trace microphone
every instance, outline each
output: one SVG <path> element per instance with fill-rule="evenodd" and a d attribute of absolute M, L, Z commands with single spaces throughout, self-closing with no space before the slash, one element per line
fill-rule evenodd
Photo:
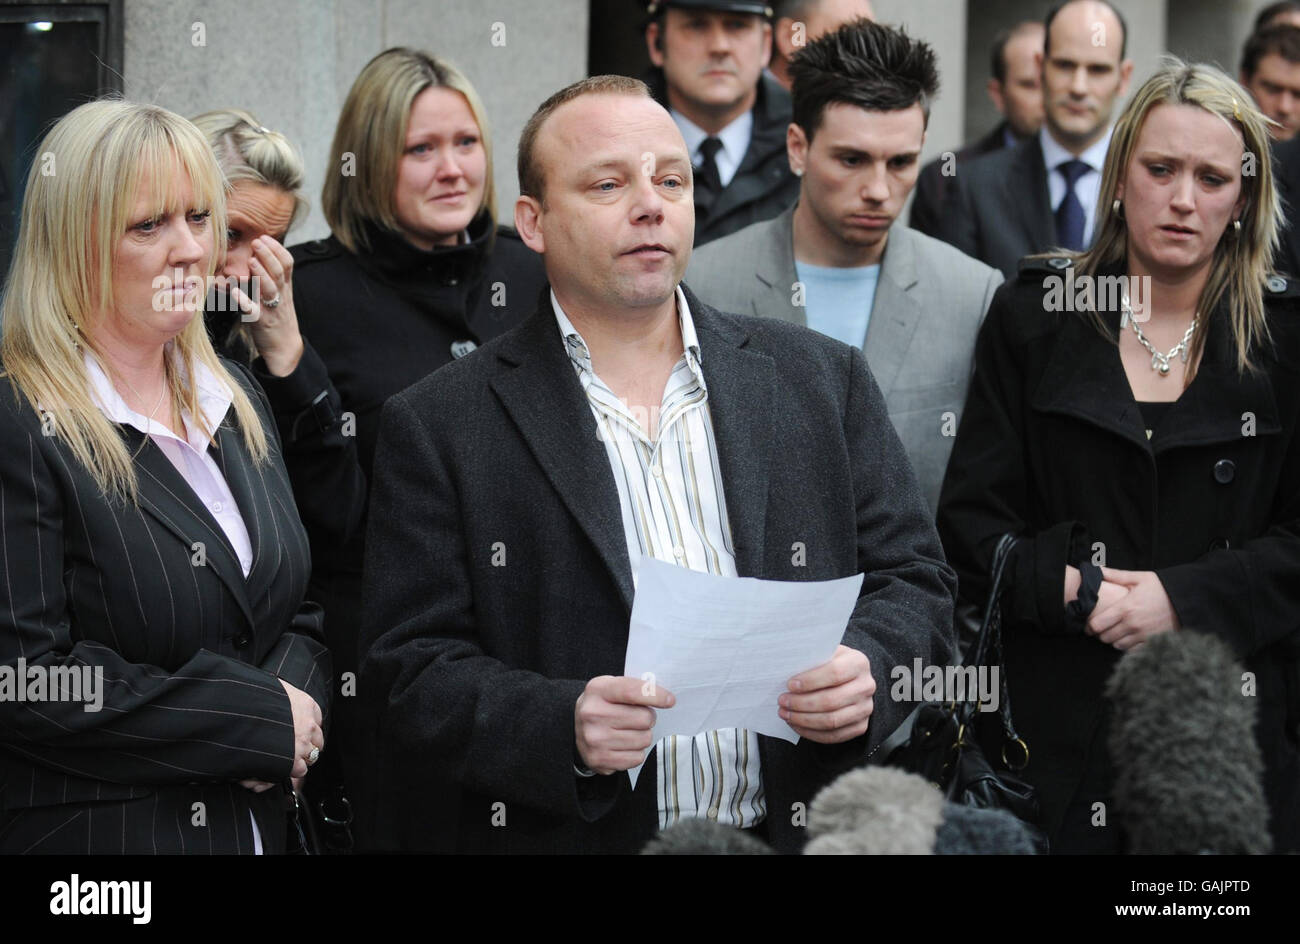
<path fill-rule="evenodd" d="M 1017 817 L 1003 810 L 983 809 L 948 802 L 936 787 L 918 775 L 890 767 L 870 766 L 848 771 L 818 794 L 809 810 L 809 830 L 812 838 L 803 852 L 809 855 L 839 854 L 884 855 L 1035 854 L 1031 831 Z"/>
<path fill-rule="evenodd" d="M 808 828 L 812 838 L 805 848 L 805 854 L 929 855 L 933 851 L 935 835 L 942 822 L 945 800 L 941 793 L 921 777 L 890 767 L 863 767 L 846 772 L 818 793 L 809 809 Z"/>
<path fill-rule="evenodd" d="M 1105 688 L 1113 710 L 1109 742 L 1116 773 L 1114 791 L 1116 810 L 1132 854 L 1265 854 L 1271 849 L 1267 807 L 1262 786 L 1263 763 L 1254 732 L 1256 699 L 1242 694 L 1242 669 L 1225 642 L 1207 633 L 1183 630 L 1158 634 L 1120 658 Z"/>
<path fill-rule="evenodd" d="M 641 855 L 776 855 L 775 851 L 745 830 L 704 819 L 686 818 L 661 831 L 643 847 Z"/>

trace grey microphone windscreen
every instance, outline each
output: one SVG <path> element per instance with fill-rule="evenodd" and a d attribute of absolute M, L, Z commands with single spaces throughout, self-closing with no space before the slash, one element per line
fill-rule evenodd
<path fill-rule="evenodd" d="M 1244 693 L 1243 671 L 1224 642 L 1206 633 L 1182 630 L 1158 634 L 1120 659 L 1105 688 L 1113 708 L 1109 746 L 1116 771 L 1115 805 L 1128 840 L 1128 852 L 1140 854 L 1242 854 L 1269 852 L 1268 811 L 1262 787 L 1262 760 L 1253 730 L 1256 708 L 1254 696 Z"/>
<path fill-rule="evenodd" d="M 776 854 L 771 848 L 744 830 L 703 819 L 690 818 L 682 820 L 662 831 L 648 842 L 641 851 L 642 855 L 749 855 Z"/>
<path fill-rule="evenodd" d="M 812 837 L 804 854 L 931 854 L 934 850 L 936 833 L 943 819 L 945 800 L 937 789 L 919 776 L 894 768 L 870 766 L 848 771 L 817 794 L 809 810 L 809 830 Z"/>

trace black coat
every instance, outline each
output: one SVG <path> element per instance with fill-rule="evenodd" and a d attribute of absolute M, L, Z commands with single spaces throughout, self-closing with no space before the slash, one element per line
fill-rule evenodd
<path fill-rule="evenodd" d="M 1078 313 L 1045 311 L 1043 278 L 1064 270 L 1027 261 L 1020 278 L 1004 285 L 994 298 L 976 347 L 976 370 L 941 494 L 937 523 L 950 561 L 959 573 L 959 602 L 982 606 L 992 546 L 1005 531 L 1022 536 L 1005 605 L 1007 677 L 1015 718 L 1031 749 L 1026 775 L 1042 792 L 1046 828 L 1059 849 L 1115 849 L 1119 831 L 1089 826 L 1093 802 L 1111 803 L 1112 766 L 1106 750 L 1107 709 L 1100 692 L 1121 652 L 1095 638 L 1066 630 L 1063 602 L 1065 565 L 1093 559 L 1099 541 L 1108 567 L 1156 571 L 1184 628 L 1206 631 L 1223 638 L 1258 680 L 1259 734 L 1277 846 L 1295 845 L 1300 791 L 1297 751 L 1300 693 L 1297 657 L 1300 597 L 1300 293 L 1284 280 L 1274 280 L 1267 306 L 1276 349 L 1259 353 L 1260 373 L 1238 377 L 1224 312 L 1215 314 L 1197 375 L 1148 440 L 1116 347 Z M 1253 434 L 1243 434 L 1246 413 L 1253 414 Z"/>
<path fill-rule="evenodd" d="M 364 506 L 365 480 L 357 456 L 357 437 L 346 432 L 340 396 L 330 378 L 326 367 L 310 343 L 305 341 L 300 361 L 291 374 L 281 377 L 270 373 L 262 357 L 254 358 L 242 336 L 234 330 L 239 312 L 223 291 L 211 293 L 204 317 L 212 344 L 226 357 L 247 367 L 264 391 L 283 444 L 283 456 L 303 524 L 318 546 L 338 546 L 348 541 L 357 530 Z"/>
<path fill-rule="evenodd" d="M 791 121 L 792 104 L 789 93 L 771 76 L 765 73 L 759 79 L 757 98 L 753 110 L 753 123 L 749 145 L 734 176 L 705 213 L 697 206 L 694 245 L 698 247 L 755 223 L 773 218 L 792 206 L 798 199 L 800 183 L 790 169 L 786 150 L 787 129 Z M 665 108 L 669 107 L 664 76 L 660 69 L 646 79 L 656 98 Z"/>
<path fill-rule="evenodd" d="M 1028 254 L 1049 251 L 1057 242 L 1055 223 L 1051 207 L 1048 174 L 1039 138 L 1035 134 L 1011 148 L 1004 148 L 962 164 L 947 190 L 947 200 L 938 236 L 967 254 L 1001 271 L 1008 280 L 1015 279 L 1020 259 Z"/>
<path fill-rule="evenodd" d="M 401 771 L 379 771 L 365 755 L 367 741 L 345 673 L 355 676 L 368 484 L 373 464 L 381 409 L 388 398 L 454 359 L 453 349 L 463 352 L 509 329 L 534 307 L 545 280 L 541 257 L 527 248 L 510 229 L 493 229 L 485 214 L 471 223 L 469 243 L 423 252 L 398 235 L 371 228 L 371 252 L 354 256 L 333 237 L 295 246 L 294 295 L 301 333 L 324 365 L 338 401 L 328 394 L 321 402 L 320 427 L 328 432 L 322 440 L 310 413 L 295 421 L 308 437 L 292 469 L 304 470 L 293 484 L 314 494 L 310 504 L 322 514 L 306 518 L 315 563 L 310 592 L 325 608 L 327 636 L 335 658 L 336 714 L 329 765 L 341 761 L 355 807 L 354 837 L 360 849 L 387 848 L 395 841 L 391 829 L 369 819 L 392 810 L 386 791 L 401 788 Z M 294 421 L 293 389 L 310 390 L 313 384 L 270 385 L 270 396 L 283 395 L 286 419 Z M 355 455 L 345 456 L 330 448 L 341 433 L 355 440 Z M 337 520 L 320 524 L 332 507 Z"/>
<path fill-rule="evenodd" d="M 1275 266 L 1280 271 L 1300 278 L 1300 136 L 1273 146 L 1272 152 L 1278 190 L 1282 200 L 1284 225 L 1280 234 L 1280 245 L 1275 258 Z"/>
<path fill-rule="evenodd" d="M 641 776 L 634 794 L 624 773 L 583 780 L 574 775 L 574 704 L 589 678 L 623 673 L 633 586 L 616 484 L 587 399 L 565 351 L 549 299 L 520 328 L 391 400 L 384 412 L 367 558 L 362 689 L 378 703 L 376 736 L 400 768 L 409 793 L 404 849 L 429 851 L 634 852 L 656 831 L 656 777 Z M 804 841 L 793 803 L 806 803 L 836 774 L 863 761 L 910 710 L 887 696 L 891 666 L 951 659 L 952 580 L 914 476 L 861 352 L 797 325 L 718 312 L 687 294 L 698 337 L 739 575 L 807 581 L 867 574 L 843 642 L 868 654 L 879 691 L 868 733 L 834 747 L 760 737 L 768 837 L 777 848 L 792 852 Z M 795 541 L 808 549 L 803 562 L 790 554 Z M 493 813 L 503 811 L 506 826 L 493 826 Z"/>
<path fill-rule="evenodd" d="M 328 714 L 330 665 L 317 605 L 304 601 L 310 558 L 267 406 L 249 375 L 231 364 L 231 374 L 253 401 L 274 448 L 270 462 L 253 464 L 231 410 L 211 447 L 248 529 L 255 559 L 247 579 L 219 524 L 154 442 L 127 425 L 119 428 L 135 458 L 139 505 L 110 502 L 60 438 L 43 435 L 42 420 L 7 380 L 0 380 L 0 554 L 5 578 L 0 591 L 0 665 L 86 666 L 103 673 L 103 709 L 86 713 L 81 702 L 51 701 L 35 705 L 0 697 L 0 852 L 85 853 L 249 853 L 254 850 L 250 811 L 254 813 L 266 852 L 283 851 L 285 840 L 285 794 L 278 789 L 256 794 L 237 783 L 246 778 L 287 783 L 295 754 L 293 716 L 280 678 L 310 694 Z"/>
<path fill-rule="evenodd" d="M 944 176 L 944 158 L 940 157 L 925 165 L 919 173 L 909 217 L 909 224 L 912 228 L 935 238 L 942 238 L 943 222 L 952 176 Z M 1005 148 L 1008 124 L 1004 121 L 986 135 L 958 151 L 954 155 L 955 164 L 962 165 L 976 158 Z"/>

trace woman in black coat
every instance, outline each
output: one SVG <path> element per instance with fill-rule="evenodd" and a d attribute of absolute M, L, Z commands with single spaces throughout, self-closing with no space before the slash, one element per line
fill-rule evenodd
<path fill-rule="evenodd" d="M 338 688 L 332 745 L 340 751 L 356 818 L 353 835 L 360 850 L 393 848 L 400 829 L 392 817 L 424 798 L 398 799 L 405 780 L 401 771 L 379 771 L 365 751 L 381 733 L 368 729 L 357 707 L 368 695 L 356 689 L 357 637 L 360 619 L 365 483 L 369 481 L 382 405 L 392 395 L 513 326 L 536 307 L 545 279 L 540 258 L 496 222 L 491 146 L 482 105 L 470 82 L 450 64 L 418 51 L 400 48 L 384 51 L 365 66 L 348 94 L 336 130 L 321 205 L 332 232 L 330 238 L 293 247 L 293 290 L 300 332 L 321 358 L 341 399 L 341 431 L 357 438 L 360 488 L 334 497 L 338 515 L 354 523 L 347 540 L 337 540 L 338 528 L 321 534 L 308 522 L 314 561 L 312 591 L 325 608 L 327 633 L 335 656 Z"/>
<path fill-rule="evenodd" d="M 992 549 L 1003 532 L 1020 536 L 1005 606 L 1006 675 L 1018 725 L 1030 748 L 1026 776 L 1040 791 L 1045 827 L 1056 851 L 1123 851 L 1122 810 L 1114 811 L 1103 684 L 1122 653 L 1163 631 L 1196 630 L 1220 636 L 1257 680 L 1258 730 L 1276 850 L 1296 849 L 1300 785 L 1296 736 L 1300 707 L 1297 661 L 1300 651 L 1300 293 L 1292 282 L 1268 272 L 1278 219 L 1264 120 L 1238 85 L 1213 68 L 1170 63 L 1139 89 L 1115 127 L 1102 181 L 1095 246 L 1088 252 L 1024 260 L 1019 278 L 998 290 L 977 343 L 975 375 L 941 495 L 937 522 L 965 604 L 983 604 Z M 1106 805 L 1108 827 L 1099 826 L 1097 802 Z"/>
<path fill-rule="evenodd" d="M 293 257 L 283 244 L 290 228 L 308 209 L 303 195 L 304 165 L 297 148 L 279 132 L 267 128 L 249 111 L 230 108 L 207 112 L 191 119 L 208 140 L 225 179 L 227 218 L 225 249 L 203 313 L 211 340 L 221 353 L 247 367 L 260 385 L 273 412 L 299 514 L 318 547 L 347 540 L 357 526 L 364 502 L 365 479 L 358 462 L 356 436 L 344 434 L 340 399 L 323 362 L 299 331 L 293 288 Z M 333 738 L 303 788 L 306 808 L 316 826 L 318 849 L 339 853 L 351 849 L 350 816 L 340 756 L 350 742 Z M 352 658 L 350 648 L 343 657 L 349 665 Z"/>

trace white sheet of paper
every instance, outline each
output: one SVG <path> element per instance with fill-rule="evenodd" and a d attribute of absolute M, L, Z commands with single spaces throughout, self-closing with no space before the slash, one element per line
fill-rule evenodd
<path fill-rule="evenodd" d="M 637 578 L 624 673 L 668 690 L 677 698 L 673 708 L 657 711 L 654 740 L 675 734 L 688 736 L 723 728 L 741 728 L 796 743 L 799 737 L 778 714 L 778 700 L 793 676 L 831 660 L 841 641 L 861 589 L 863 574 L 829 581 L 792 582 L 717 576 L 643 557 Z M 634 787 L 641 767 L 628 771 Z"/>

